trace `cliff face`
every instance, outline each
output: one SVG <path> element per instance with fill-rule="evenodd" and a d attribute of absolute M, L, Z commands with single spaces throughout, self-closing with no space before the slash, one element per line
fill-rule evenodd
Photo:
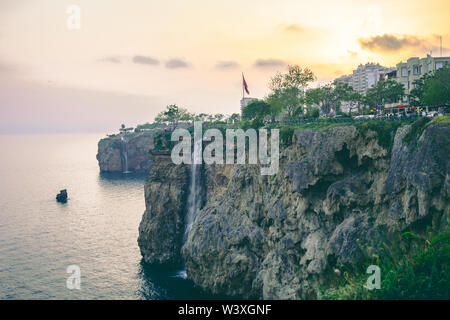
<path fill-rule="evenodd" d="M 186 165 L 174 165 L 171 160 L 170 153 L 153 156 L 154 165 L 145 184 L 145 200 L 146 208 L 139 227 L 139 234 L 138 243 L 145 262 L 163 264 L 170 263 L 174 264 L 180 262 L 180 252 L 184 230 L 184 218 L 189 176 Z"/>
<path fill-rule="evenodd" d="M 204 166 L 206 200 L 201 210 L 196 213 L 193 225 L 184 244 L 181 237 L 186 193 L 188 189 L 188 168 L 162 162 L 158 170 L 164 174 L 165 180 L 158 182 L 162 178 L 154 168 L 146 185 L 147 210 L 141 223 L 139 244 L 146 260 L 161 263 L 183 258 L 189 279 L 209 292 L 234 296 L 273 299 L 296 299 L 317 298 L 321 287 L 328 282 L 332 270 L 355 264 L 365 256 L 375 254 L 378 247 L 386 243 L 401 231 L 419 230 L 426 226 L 436 231 L 448 227 L 450 183 L 450 123 L 431 123 L 418 137 L 410 125 L 403 126 L 393 132 L 392 140 L 379 132 L 350 126 L 319 130 L 295 130 L 292 145 L 281 150 L 280 169 L 276 176 L 261 176 L 258 165 Z M 177 232 L 156 232 L 163 227 Z M 166 253 L 172 247 L 174 251 Z"/>
<path fill-rule="evenodd" d="M 147 172 L 150 170 L 152 163 L 148 152 L 154 148 L 154 132 L 144 132 L 133 136 L 125 135 L 123 139 L 119 136 L 105 138 L 100 140 L 98 144 L 98 149 L 97 158 L 101 172 L 122 172 L 126 171 Z"/>
<path fill-rule="evenodd" d="M 154 163 L 144 187 L 146 208 L 139 227 L 138 243 L 144 260 L 149 263 L 164 264 L 177 264 L 181 262 L 181 248 L 185 231 L 185 217 L 187 210 L 187 206 L 190 178 L 189 168 L 185 165 L 174 165 L 170 156 L 170 150 L 160 152 L 153 152 L 151 158 Z M 212 202 L 215 196 L 227 187 L 234 165 L 212 165 L 203 167 L 205 171 L 203 179 L 203 190 L 202 194 L 203 202 Z"/>

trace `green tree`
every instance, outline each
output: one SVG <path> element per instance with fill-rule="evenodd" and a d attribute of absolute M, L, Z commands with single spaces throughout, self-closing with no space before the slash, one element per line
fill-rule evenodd
<path fill-rule="evenodd" d="M 336 112 L 337 111 L 338 103 L 340 108 L 340 102 L 336 101 L 336 98 L 333 85 L 332 84 L 328 84 L 322 87 L 321 86 L 320 97 L 321 99 L 320 108 L 324 114 L 330 114 L 333 108 Z"/>
<path fill-rule="evenodd" d="M 119 132 L 123 134 L 126 134 L 132 131 L 133 131 L 134 128 L 132 127 L 128 127 L 128 128 L 124 125 L 126 124 L 121 124 L 121 127 L 119 128 Z"/>
<path fill-rule="evenodd" d="M 432 73 L 426 73 L 420 78 L 412 82 L 413 87 L 408 95 L 408 100 L 411 105 L 423 106 L 425 103 L 423 100 L 423 95 L 425 88 L 425 83 L 430 80 L 433 76 Z"/>
<path fill-rule="evenodd" d="M 282 99 L 279 99 L 278 95 L 274 93 L 268 95 L 265 99 L 266 103 L 269 104 L 270 108 L 270 113 L 271 121 L 274 122 L 275 120 L 277 115 L 282 111 L 284 106 L 283 103 Z"/>
<path fill-rule="evenodd" d="M 186 109 L 178 107 L 176 104 L 172 104 L 167 106 L 165 111 L 160 112 L 155 118 L 155 122 L 162 123 L 170 123 L 173 128 L 177 126 L 179 121 L 185 121 L 189 118 L 190 118 L 188 111 Z"/>
<path fill-rule="evenodd" d="M 405 94 L 404 91 L 404 86 L 400 83 L 393 80 L 379 80 L 374 87 L 368 89 L 363 99 L 364 103 L 372 108 L 377 109 L 383 109 L 386 103 L 393 103 L 401 100 Z"/>
<path fill-rule="evenodd" d="M 363 100 L 363 96 L 358 92 L 357 91 L 353 91 L 349 96 L 350 108 L 350 112 L 354 112 L 353 111 L 356 106 L 356 110 L 360 113 Z"/>
<path fill-rule="evenodd" d="M 222 121 L 225 116 L 222 114 L 219 113 L 214 115 L 214 119 L 217 123 L 218 122 Z"/>
<path fill-rule="evenodd" d="M 447 66 L 436 71 L 433 76 L 425 80 L 423 92 L 423 101 L 426 105 L 431 106 L 450 106 L 450 67 Z"/>
<path fill-rule="evenodd" d="M 287 73 L 283 74 L 279 72 L 270 80 L 269 88 L 274 91 L 294 87 L 299 89 L 304 88 L 311 82 L 315 80 L 315 77 L 312 71 L 308 68 L 303 69 L 297 65 L 289 65 Z"/>
<path fill-rule="evenodd" d="M 317 107 L 309 107 L 307 111 L 307 117 L 312 118 L 319 118 L 320 114 L 320 109 Z"/>
<path fill-rule="evenodd" d="M 333 82 L 335 83 L 330 83 L 318 88 L 308 89 L 305 94 L 305 102 L 311 109 L 314 105 L 319 106 L 320 110 L 325 114 L 329 114 L 332 110 L 335 112 L 339 112 L 341 108 L 341 102 L 346 101 L 352 102 L 357 97 L 356 93 L 350 85 L 338 82 Z"/>
<path fill-rule="evenodd" d="M 316 88 L 313 88 L 306 90 L 305 95 L 305 102 L 307 106 L 320 105 L 321 100 L 322 92 L 320 87 Z"/>
<path fill-rule="evenodd" d="M 197 121 L 204 121 L 202 122 L 206 121 L 207 117 L 208 119 L 208 114 L 204 113 L 201 113 L 197 115 L 194 115 L 194 120 Z"/>
<path fill-rule="evenodd" d="M 335 92 L 333 84 L 328 84 L 321 87 L 310 89 L 306 91 L 305 96 L 305 102 L 310 106 L 317 105 L 324 114 L 329 114 L 332 109 L 336 110 L 338 103 L 336 100 Z M 340 101 L 339 104 L 340 107 Z"/>
<path fill-rule="evenodd" d="M 240 115 L 238 113 L 234 113 L 229 117 L 227 122 L 234 123 L 239 121 L 240 119 Z"/>
<path fill-rule="evenodd" d="M 339 82 L 335 82 L 333 83 L 334 89 L 334 94 L 336 99 L 336 103 L 339 104 L 339 109 L 342 102 L 350 102 L 354 96 L 355 92 L 352 86 L 351 86 L 346 83 Z M 339 110 L 335 110 L 336 112 Z"/>
<path fill-rule="evenodd" d="M 186 121 L 184 122 L 193 121 L 195 120 L 195 115 L 196 114 L 190 113 L 186 111 L 186 112 L 183 113 L 180 118 L 180 121 Z"/>
<path fill-rule="evenodd" d="M 275 102 L 273 105 L 275 110 L 285 110 L 288 117 L 292 118 L 299 114 L 301 114 L 303 110 L 302 108 L 303 104 L 303 90 L 293 87 L 287 88 L 282 90 L 273 92 L 270 96 L 270 101 Z"/>
<path fill-rule="evenodd" d="M 269 86 L 272 92 L 269 96 L 274 111 L 280 108 L 285 109 L 289 117 L 293 117 L 296 115 L 303 114 L 304 90 L 310 82 L 314 81 L 315 77 L 312 71 L 308 68 L 303 69 L 297 65 L 288 66 L 288 72 L 284 74 L 278 72 L 270 81 Z"/>
<path fill-rule="evenodd" d="M 271 108 L 269 104 L 264 101 L 260 100 L 255 100 L 257 101 L 253 101 L 246 106 L 242 109 L 242 119 L 246 121 L 249 120 L 253 120 L 257 119 L 262 121 L 265 117 L 271 114 Z"/>

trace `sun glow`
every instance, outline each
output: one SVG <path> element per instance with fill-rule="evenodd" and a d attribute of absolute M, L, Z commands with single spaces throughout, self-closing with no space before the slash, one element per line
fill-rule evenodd
<path fill-rule="evenodd" d="M 50 89 L 59 88 L 128 95 L 153 99 L 147 116 L 151 118 L 167 104 L 176 102 L 197 112 L 209 112 L 212 107 L 227 113 L 239 112 L 240 74 L 245 71 L 252 96 L 261 98 L 268 93 L 267 81 L 278 70 L 284 70 L 287 64 L 297 64 L 310 67 L 322 83 L 349 72 L 362 63 L 376 62 L 389 67 L 411 56 L 422 56 L 431 51 L 436 55 L 439 51 L 439 34 L 443 37 L 444 54 L 449 54 L 448 47 L 450 23 L 446 16 L 450 9 L 450 2 L 446 1 L 367 1 L 328 1 L 302 2 L 291 0 L 261 2 L 257 0 L 216 2 L 196 0 L 188 1 L 176 0 L 169 2 L 135 0 L 128 4 L 104 0 L 93 1 L 83 0 L 77 1 L 81 11 L 81 29 L 68 31 L 66 10 L 72 1 L 18 1 L 4 0 L 0 5 L 0 78 L 17 81 L 14 91 L 23 92 L 24 81 Z M 44 98 L 52 96 L 50 92 L 41 92 L 42 104 L 48 104 Z M 100 103 L 107 105 L 114 102 L 107 99 Z M 6 112 L 14 112 L 12 105 Z M 136 55 L 145 59 L 135 59 Z"/>

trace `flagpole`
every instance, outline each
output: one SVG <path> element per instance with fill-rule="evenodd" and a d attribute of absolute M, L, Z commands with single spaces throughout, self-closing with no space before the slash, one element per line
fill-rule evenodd
<path fill-rule="evenodd" d="M 243 99 L 242 97 L 244 103 L 245 92 L 244 89 L 245 89 L 244 86 L 244 76 L 242 71 L 242 87 Z"/>

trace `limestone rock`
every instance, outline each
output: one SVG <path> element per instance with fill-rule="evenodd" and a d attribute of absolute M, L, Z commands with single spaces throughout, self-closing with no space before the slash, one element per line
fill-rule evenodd
<path fill-rule="evenodd" d="M 336 127 L 325 130 L 299 130 L 294 133 L 293 144 L 281 151 L 279 174 L 261 177 L 259 165 L 204 166 L 206 200 L 203 207 L 195 215 L 193 226 L 184 244 L 181 238 L 186 193 L 188 192 L 188 172 L 186 167 L 173 165 L 166 159 L 156 159 L 146 186 L 146 210 L 140 226 L 139 245 L 146 261 L 159 263 L 180 260 L 185 262 L 188 278 L 208 292 L 247 298 L 286 299 L 306 299 L 317 298 L 326 278 L 331 275 L 339 276 L 335 270 L 357 263 L 364 254 L 373 254 L 389 235 L 408 229 L 412 230 L 422 223 L 435 230 L 445 228 L 450 211 L 449 194 L 450 176 L 450 123 L 431 123 L 419 137 L 406 142 L 405 137 L 411 130 L 410 125 L 397 128 L 392 148 L 379 146 L 377 133 L 371 130 L 363 131 L 354 126 Z"/>
<path fill-rule="evenodd" d="M 152 164 L 149 152 L 154 149 L 154 132 L 150 131 L 131 135 L 125 135 L 124 139 L 126 140 L 127 146 L 127 163 L 129 171 L 140 172 L 148 172 L 150 169 Z M 120 136 L 115 136 L 101 139 L 98 144 L 98 149 L 97 158 L 101 172 L 123 172 L 125 171 L 122 151 L 123 153 L 123 143 Z"/>
<path fill-rule="evenodd" d="M 154 163 L 155 163 L 145 184 L 145 200 L 146 208 L 139 226 L 139 232 L 138 243 L 144 260 L 149 263 L 161 264 L 178 263 L 180 260 L 180 255 L 181 243 L 184 232 L 184 210 L 186 205 L 187 191 L 187 187 L 189 180 L 188 171 L 186 165 L 174 165 L 169 155 L 153 156 Z"/>

